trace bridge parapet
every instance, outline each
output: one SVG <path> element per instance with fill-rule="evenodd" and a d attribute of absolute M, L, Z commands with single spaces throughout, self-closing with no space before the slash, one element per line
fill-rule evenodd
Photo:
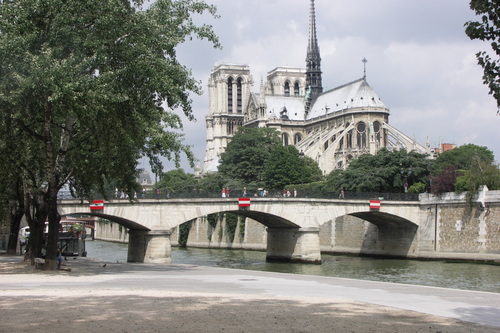
<path fill-rule="evenodd" d="M 469 193 L 467 192 L 447 192 L 442 194 L 436 195 L 428 193 L 420 194 L 419 196 L 419 200 L 422 205 L 437 204 L 452 204 L 458 203 L 473 202 L 481 204 L 490 203 L 500 203 L 500 191 L 498 190 L 490 191 L 486 186 L 482 186 L 478 192 L 470 198 L 468 197 Z"/>

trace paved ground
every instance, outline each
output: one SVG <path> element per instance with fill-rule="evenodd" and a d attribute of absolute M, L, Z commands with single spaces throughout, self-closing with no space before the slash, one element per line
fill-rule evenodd
<path fill-rule="evenodd" d="M 68 332 L 92 331 L 154 332 L 338 332 L 500 332 L 500 294 L 325 277 L 262 272 L 184 265 L 119 264 L 95 262 L 89 259 L 68 259 L 66 268 L 71 268 L 71 272 L 41 272 L 23 264 L 20 257 L 0 256 L 0 332 Z"/>

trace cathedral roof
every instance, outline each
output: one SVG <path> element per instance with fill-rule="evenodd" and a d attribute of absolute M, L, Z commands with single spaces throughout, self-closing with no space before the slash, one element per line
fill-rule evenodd
<path fill-rule="evenodd" d="M 344 110 L 354 108 L 374 107 L 388 109 L 376 93 L 368 84 L 364 78 L 363 78 L 327 91 L 318 96 L 311 108 L 310 112 L 308 114 L 307 119 L 311 119 Z"/>
<path fill-rule="evenodd" d="M 304 97 L 287 96 L 265 95 L 265 101 L 267 108 L 267 113 L 269 117 L 281 118 L 281 113 L 286 107 L 286 115 L 288 116 L 288 120 L 304 120 Z"/>

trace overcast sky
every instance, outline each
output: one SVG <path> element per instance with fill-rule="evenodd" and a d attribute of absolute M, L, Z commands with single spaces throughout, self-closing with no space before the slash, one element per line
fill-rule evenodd
<path fill-rule="evenodd" d="M 316 0 L 317 35 L 322 58 L 323 84 L 325 91 L 363 77 L 363 58 L 367 59 L 367 81 L 390 109 L 389 123 L 423 145 L 428 139 L 432 147 L 437 147 L 440 142 L 461 145 L 470 143 L 486 147 L 494 152 L 496 160 L 500 160 L 500 116 L 496 115 L 496 103 L 482 82 L 482 68 L 477 65 L 475 53 L 481 50 L 490 50 L 489 44 L 470 40 L 464 33 L 464 22 L 477 19 L 466 0 Z M 267 72 L 279 66 L 305 67 L 305 62 L 309 23 L 310 0 L 205 0 L 217 6 L 220 19 L 214 21 L 206 17 L 197 18 L 201 22 L 212 24 L 223 46 L 222 50 L 213 49 L 207 42 L 191 42 L 179 48 L 179 61 L 192 69 L 194 77 L 201 81 L 206 93 L 209 73 L 216 63 L 249 64 L 255 84 L 254 90 L 258 92 L 260 82 Z M 205 120 L 208 104 L 208 93 L 201 96 L 192 96 L 196 122 L 185 122 L 185 143 L 192 145 L 196 157 L 203 163 L 206 137 Z M 166 163 L 164 172 L 174 168 L 172 161 Z M 184 162 L 184 170 L 193 172 Z"/>

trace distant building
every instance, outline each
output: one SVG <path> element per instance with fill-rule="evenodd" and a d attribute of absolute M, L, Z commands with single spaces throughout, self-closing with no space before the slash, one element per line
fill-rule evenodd
<path fill-rule="evenodd" d="M 322 82 L 321 59 L 317 38 L 314 0 L 310 0 L 310 27 L 305 69 L 301 68 L 278 67 L 268 72 L 266 81 L 260 83 L 260 92 L 253 92 L 254 83 L 249 67 L 245 65 L 225 64 L 216 65 L 212 71 L 209 80 L 209 105 L 206 120 L 207 134 L 203 173 L 217 171 L 220 157 L 232 137 L 240 127 L 267 127 L 277 129 L 281 134 L 283 145 L 294 145 L 302 152 L 316 161 L 323 173 L 327 174 L 333 170 L 345 168 L 353 158 L 366 153 L 375 154 L 380 148 L 397 149 L 404 149 L 431 155 L 431 151 L 428 145 L 424 147 L 389 124 L 389 109 L 366 81 L 366 67 L 363 77 L 330 90 L 323 91 Z"/>
<path fill-rule="evenodd" d="M 153 190 L 153 189 L 155 185 L 154 181 L 153 181 L 149 172 L 145 170 L 143 170 L 139 176 L 137 180 L 141 187 L 147 191 Z"/>
<path fill-rule="evenodd" d="M 441 146 L 434 148 L 431 149 L 431 153 L 434 158 L 436 158 L 442 153 L 456 148 L 456 144 L 446 143 L 442 144 L 439 145 Z"/>

